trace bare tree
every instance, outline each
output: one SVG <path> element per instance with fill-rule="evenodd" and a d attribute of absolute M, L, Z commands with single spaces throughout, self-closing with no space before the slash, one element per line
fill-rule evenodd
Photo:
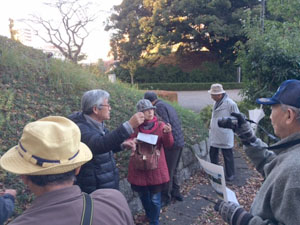
<path fill-rule="evenodd" d="M 86 55 L 82 53 L 82 49 L 85 40 L 89 35 L 92 30 L 88 29 L 89 25 L 96 20 L 100 11 L 96 11 L 91 2 L 85 2 L 83 5 L 81 0 L 58 0 L 45 3 L 43 3 L 47 6 L 54 8 L 59 12 L 60 18 L 56 20 L 45 19 L 41 16 L 35 15 L 31 15 L 31 19 L 26 20 L 33 30 L 37 36 L 39 36 L 43 41 L 52 45 L 56 48 L 62 53 L 65 58 L 76 64 L 81 60 L 85 59 Z M 94 11 L 92 14 L 91 11 Z M 36 28 L 39 27 L 40 29 Z"/>

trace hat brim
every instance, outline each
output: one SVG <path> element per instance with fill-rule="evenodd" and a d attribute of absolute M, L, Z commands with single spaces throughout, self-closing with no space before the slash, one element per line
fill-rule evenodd
<path fill-rule="evenodd" d="M 213 92 L 210 90 L 207 92 L 212 95 L 216 95 L 226 93 L 224 90 L 219 92 Z"/>
<path fill-rule="evenodd" d="M 256 100 L 256 103 L 266 105 L 270 105 L 279 104 L 281 103 L 277 100 L 273 98 L 260 98 Z"/>
<path fill-rule="evenodd" d="M 89 148 L 85 144 L 81 142 L 79 146 L 79 151 L 77 156 L 73 159 L 68 162 L 63 162 L 60 164 L 55 164 L 49 167 L 42 167 L 32 163 L 26 160 L 22 157 L 18 151 L 18 146 L 15 146 L 10 149 L 1 157 L 0 161 L 1 167 L 9 172 L 22 175 L 42 175 L 59 174 L 71 171 L 79 167 L 87 162 L 92 159 L 92 154 Z"/>
<path fill-rule="evenodd" d="M 154 109 L 155 111 L 156 107 L 157 106 L 154 106 L 146 108 L 139 112 L 143 112 L 147 110 Z"/>

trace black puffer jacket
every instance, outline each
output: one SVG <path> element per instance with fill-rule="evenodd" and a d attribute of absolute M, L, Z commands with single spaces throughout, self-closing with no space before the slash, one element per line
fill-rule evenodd
<path fill-rule="evenodd" d="M 174 147 L 183 147 L 185 143 L 184 142 L 184 137 L 181 126 L 181 122 L 179 118 L 178 117 L 177 113 L 173 106 L 172 106 L 166 102 L 163 101 L 158 99 L 155 103 L 154 105 L 156 106 L 156 113 L 160 119 L 161 118 L 165 123 L 167 123 L 171 124 L 172 128 L 172 132 L 174 140 Z"/>
<path fill-rule="evenodd" d="M 79 126 L 81 133 L 81 141 L 87 145 L 91 150 L 93 154 L 92 160 L 82 166 L 79 174 L 77 178 L 76 184 L 80 186 L 81 190 L 87 193 L 90 193 L 97 189 L 104 188 L 108 188 L 119 189 L 119 176 L 115 161 L 113 154 L 115 152 L 121 151 L 121 143 L 127 139 L 130 135 L 122 124 L 118 128 L 111 132 L 110 132 L 105 128 L 103 133 L 98 129 L 94 126 L 87 122 L 83 114 L 79 112 L 76 112 L 68 117 L 73 121 Z"/>

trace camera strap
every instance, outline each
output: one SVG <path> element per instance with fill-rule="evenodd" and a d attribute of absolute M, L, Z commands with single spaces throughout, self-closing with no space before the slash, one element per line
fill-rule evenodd
<path fill-rule="evenodd" d="M 293 140 L 288 142 L 273 146 L 267 147 L 264 148 L 267 149 L 272 150 L 281 148 L 285 147 L 283 148 L 288 148 L 295 145 L 300 144 L 300 139 L 295 139 L 297 140 Z"/>

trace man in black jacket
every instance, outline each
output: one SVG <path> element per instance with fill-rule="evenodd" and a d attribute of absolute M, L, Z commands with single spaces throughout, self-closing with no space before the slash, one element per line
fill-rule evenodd
<path fill-rule="evenodd" d="M 179 201 L 183 201 L 183 197 L 180 192 L 180 188 L 177 175 L 177 169 L 180 159 L 182 151 L 184 144 L 184 138 L 183 133 L 181 129 L 181 122 L 174 107 L 162 100 L 158 99 L 156 93 L 148 91 L 144 94 L 144 98 L 150 100 L 153 105 L 156 106 L 156 112 L 157 116 L 165 122 L 171 124 L 173 137 L 174 137 L 174 146 L 170 149 L 166 149 L 165 152 L 170 178 L 168 189 L 163 193 L 162 198 L 162 204 L 165 205 L 169 203 L 172 197 Z"/>
<path fill-rule="evenodd" d="M 16 196 L 16 190 L 14 189 L 6 189 L 1 193 L 0 200 L 0 225 L 4 224 L 5 221 L 13 214 L 14 210 L 14 204 Z"/>
<path fill-rule="evenodd" d="M 131 149 L 135 147 L 134 141 L 126 141 L 134 131 L 133 129 L 137 127 L 144 122 L 144 114 L 140 112 L 133 115 L 130 120 L 125 122 L 113 131 L 109 132 L 105 126 L 104 121 L 110 119 L 110 115 L 111 107 L 109 103 L 109 93 L 103 90 L 98 89 L 85 92 L 81 100 L 81 106 L 82 112 L 76 112 L 68 117 L 79 126 L 81 133 L 81 141 L 87 145 L 91 150 L 93 154 L 93 159 L 89 162 L 83 165 L 77 178 L 76 184 L 80 186 L 83 192 L 90 193 L 97 189 L 104 188 L 108 188 L 119 189 L 119 175 L 113 154 L 126 149 Z"/>

